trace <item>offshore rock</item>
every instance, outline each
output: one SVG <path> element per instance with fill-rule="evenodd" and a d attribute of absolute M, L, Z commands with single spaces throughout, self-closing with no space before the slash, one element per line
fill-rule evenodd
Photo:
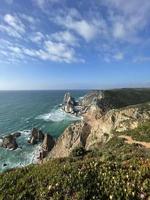
<path fill-rule="evenodd" d="M 74 111 L 74 108 L 76 104 L 76 103 L 73 97 L 71 97 L 70 93 L 66 93 L 64 97 L 63 104 L 62 110 L 63 109 L 66 113 L 72 113 L 73 115 Z"/>
<path fill-rule="evenodd" d="M 6 137 L 2 138 L 0 144 L 1 142 L 0 146 L 4 148 L 8 148 L 9 149 L 14 150 L 18 148 L 18 145 L 16 141 L 16 137 L 15 137 L 12 135 L 7 135 L 9 136 L 4 136 Z"/>
<path fill-rule="evenodd" d="M 28 143 L 33 144 L 35 144 L 39 142 L 42 142 L 44 138 L 44 135 L 42 131 L 37 129 L 38 128 L 33 128 L 31 132 L 31 135 L 29 139 L 28 138 Z"/>

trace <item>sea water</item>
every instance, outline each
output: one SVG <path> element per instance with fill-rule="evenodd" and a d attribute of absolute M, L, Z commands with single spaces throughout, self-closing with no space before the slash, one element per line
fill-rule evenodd
<path fill-rule="evenodd" d="M 4 170 L 16 167 L 23 166 L 27 165 L 34 162 L 39 145 L 32 145 L 27 143 L 27 140 L 30 134 L 31 129 L 34 127 L 41 129 L 45 133 L 51 134 L 55 138 L 57 138 L 72 121 L 80 120 L 80 118 L 64 113 L 61 109 L 59 105 L 62 103 L 64 95 L 67 91 L 0 91 L 0 138 L 11 133 L 17 132 L 17 131 L 21 132 L 21 137 L 17 138 L 17 142 L 20 147 L 13 151 L 4 148 L 0 148 L 0 172 L 4 171 Z M 85 95 L 88 91 L 69 91 L 73 97 L 74 96 L 77 99 Z"/>

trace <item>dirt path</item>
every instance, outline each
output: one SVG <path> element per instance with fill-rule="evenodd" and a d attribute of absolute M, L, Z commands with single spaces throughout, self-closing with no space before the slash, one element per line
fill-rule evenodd
<path fill-rule="evenodd" d="M 133 140 L 132 137 L 124 135 L 122 135 L 118 137 L 123 138 L 127 140 L 125 142 L 129 144 L 133 144 L 133 143 L 137 144 L 141 144 L 142 145 L 146 148 L 150 148 L 150 142 L 144 142 Z"/>

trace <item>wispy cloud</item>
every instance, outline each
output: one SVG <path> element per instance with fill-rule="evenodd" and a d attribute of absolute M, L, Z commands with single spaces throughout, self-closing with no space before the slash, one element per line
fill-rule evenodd
<path fill-rule="evenodd" d="M 34 6 L 34 14 L 30 13 L 30 16 L 26 13 L 6 13 L 0 23 L 0 31 L 7 34 L 3 37 L 12 36 L 8 39 L 12 40 L 15 36 L 15 40 L 20 44 L 13 47 L 7 47 L 7 51 L 26 56 L 30 58 L 46 60 L 57 62 L 64 62 L 68 63 L 75 62 L 81 62 L 85 52 L 87 53 L 89 49 L 96 56 L 107 62 L 116 61 L 120 62 L 128 57 L 128 52 L 137 45 L 142 45 L 144 49 L 144 43 L 146 44 L 149 37 L 149 29 L 148 28 L 150 16 L 150 0 L 145 0 L 144 3 L 140 0 L 112 0 L 90 1 L 84 1 L 79 4 L 78 2 L 74 2 L 74 7 L 69 4 L 67 0 L 62 0 L 61 2 L 58 0 L 30 0 L 33 2 L 32 6 Z M 149 59 L 145 56 L 136 59 L 141 62 L 145 62 Z M 1 48 L 1 54 L 5 55 L 5 50 Z M 41 12 L 38 15 L 38 19 L 33 16 L 37 14 L 36 12 Z M 133 51 L 133 57 L 136 57 Z M 134 59 L 130 56 L 131 61 Z M 41 9 L 37 9 L 38 6 Z M 16 48 L 20 48 L 20 50 Z"/>
<path fill-rule="evenodd" d="M 31 41 L 37 43 L 41 44 L 41 43 L 44 39 L 45 37 L 43 33 L 39 32 L 34 32 L 36 33 L 32 33 L 30 37 L 29 37 Z"/>
<path fill-rule="evenodd" d="M 23 23 L 21 21 L 17 16 L 9 15 L 11 14 L 6 14 L 4 17 L 4 22 L 9 25 L 9 26 L 13 28 L 19 33 L 24 33 L 25 31 L 25 27 Z"/>
<path fill-rule="evenodd" d="M 50 35 L 50 38 L 55 41 L 58 42 L 66 43 L 67 44 L 71 46 L 77 46 L 79 45 L 78 40 L 74 35 L 74 34 L 69 31 L 59 31 L 61 32 L 57 32 Z"/>
<path fill-rule="evenodd" d="M 80 15 L 76 9 L 72 9 L 66 16 L 66 13 L 63 13 L 64 16 L 59 15 L 56 17 L 54 19 L 54 16 L 51 20 L 55 21 L 55 23 L 62 26 L 63 27 L 73 31 L 77 34 L 83 38 L 87 41 L 91 41 L 97 35 L 98 31 L 97 27 L 93 22 L 82 19 Z"/>
<path fill-rule="evenodd" d="M 133 62 L 138 63 L 145 62 L 149 62 L 150 60 L 150 56 L 137 56 L 139 57 L 135 57 L 133 60 Z"/>
<path fill-rule="evenodd" d="M 115 58 L 113 59 L 120 61 L 118 60 L 123 60 L 124 58 L 124 54 L 121 52 L 116 53 L 113 57 Z"/>
<path fill-rule="evenodd" d="M 36 18 L 35 20 L 34 17 L 27 15 L 23 13 L 24 14 L 20 14 L 20 17 L 25 20 L 31 24 L 34 24 L 36 22 Z"/>
<path fill-rule="evenodd" d="M 10 14 L 6 14 L 5 16 L 4 14 L 3 22 L 4 23 L 0 24 L 0 31 L 3 32 L 7 33 L 10 36 L 18 38 L 21 38 L 22 34 L 26 33 L 25 32 L 25 27 L 23 23 L 21 21 L 17 16 L 14 16 Z"/>
<path fill-rule="evenodd" d="M 77 56 L 75 51 L 72 47 L 67 45 L 67 44 L 60 42 L 56 42 L 49 40 L 45 40 L 41 43 L 40 48 L 29 48 L 24 45 L 24 46 L 17 43 L 15 45 L 11 42 L 9 42 L 5 40 L 1 40 L 0 43 L 1 41 L 2 46 L 0 46 L 0 56 L 2 60 L 7 60 L 8 62 L 13 60 L 17 60 L 21 62 L 23 58 L 23 60 L 38 59 L 46 61 L 61 62 L 67 63 L 78 62 L 83 62 L 85 61 L 78 56 Z"/>

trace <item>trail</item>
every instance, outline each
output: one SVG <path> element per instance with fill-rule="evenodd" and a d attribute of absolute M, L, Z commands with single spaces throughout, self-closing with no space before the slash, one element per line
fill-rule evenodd
<path fill-rule="evenodd" d="M 150 142 L 143 142 L 135 140 L 133 140 L 131 136 L 122 135 L 118 137 L 123 138 L 127 140 L 125 142 L 129 144 L 140 144 L 146 148 L 150 148 Z"/>

